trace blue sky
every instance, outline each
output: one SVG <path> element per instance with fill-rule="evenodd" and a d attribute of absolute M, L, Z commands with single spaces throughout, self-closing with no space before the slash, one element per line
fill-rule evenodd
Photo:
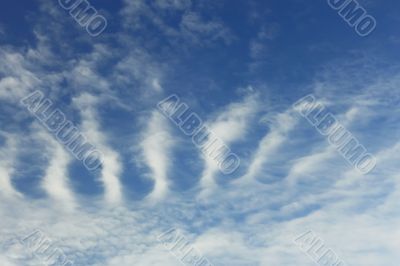
<path fill-rule="evenodd" d="M 398 202 L 400 195 L 399 166 L 400 142 L 400 70 L 398 1 L 358 0 L 359 4 L 376 19 L 377 27 L 369 36 L 362 37 L 325 1 L 295 0 L 242 1 L 212 0 L 144 0 L 88 1 L 108 22 L 107 28 L 98 37 L 92 37 L 56 1 L 34 0 L 2 1 L 0 14 L 0 265 L 39 265 L 40 259 L 14 241 L 40 228 L 76 265 L 180 265 L 179 261 L 157 241 L 157 236 L 172 227 L 179 228 L 214 265 L 311 265 L 315 263 L 292 242 L 300 234 L 312 229 L 348 265 L 399 265 L 400 216 Z M 172 94 L 176 94 L 237 154 L 241 162 L 237 171 L 230 175 L 221 174 L 184 133 L 157 109 L 157 103 Z M 367 175 L 360 175 L 306 119 L 293 109 L 293 104 L 307 94 L 314 94 L 335 116 L 377 159 L 377 167 Z M 19 101 L 39 89 L 80 131 L 103 155 L 103 166 L 95 172 L 89 171 Z"/>

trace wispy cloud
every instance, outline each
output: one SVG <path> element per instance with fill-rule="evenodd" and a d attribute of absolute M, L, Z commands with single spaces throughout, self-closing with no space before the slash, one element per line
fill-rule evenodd
<path fill-rule="evenodd" d="M 123 199 L 122 190 L 122 186 L 120 180 L 120 176 L 122 171 L 122 167 L 120 156 L 113 148 L 109 146 L 107 136 L 102 133 L 96 109 L 100 99 L 90 94 L 85 93 L 74 99 L 74 103 L 80 110 L 82 119 L 81 128 L 85 135 L 96 147 L 103 155 L 102 158 L 102 166 L 100 172 L 100 177 L 104 187 L 105 199 L 107 203 L 114 204 L 120 203 Z"/>
<path fill-rule="evenodd" d="M 249 182 L 254 181 L 257 176 L 262 173 L 263 167 L 268 161 L 273 159 L 281 146 L 287 141 L 289 137 L 289 133 L 294 129 L 297 123 L 297 119 L 293 114 L 293 110 L 290 108 L 288 111 L 278 114 L 271 120 L 267 122 L 270 124 L 270 130 L 260 141 L 249 166 L 247 172 L 241 179 L 237 180 L 237 182 Z"/>
<path fill-rule="evenodd" d="M 43 129 L 39 128 L 41 126 L 37 126 L 35 130 L 37 133 L 37 137 L 47 149 L 45 152 L 48 161 L 48 165 L 41 183 L 42 187 L 51 198 L 53 200 L 57 203 L 61 203 L 64 207 L 75 208 L 77 204 L 75 197 L 70 185 L 68 168 L 72 160 L 70 155 L 61 144 L 56 141 L 53 136 L 52 136 Z"/>
<path fill-rule="evenodd" d="M 220 139 L 228 146 L 243 139 L 248 132 L 248 128 L 252 119 L 258 110 L 258 103 L 256 99 L 256 95 L 249 95 L 241 102 L 233 103 L 226 107 L 221 112 L 217 113 L 215 118 L 206 122 L 211 132 Z M 202 155 L 204 162 L 204 167 L 200 182 L 204 190 L 212 189 L 216 184 L 215 178 L 218 171 L 218 163 L 211 157 Z M 209 145 L 214 139 L 209 139 L 205 146 Z"/>
<path fill-rule="evenodd" d="M 149 168 L 151 172 L 150 177 L 154 182 L 154 187 L 151 193 L 147 197 L 152 201 L 156 201 L 165 197 L 169 191 L 170 183 L 168 179 L 168 175 L 170 172 L 170 168 L 172 161 L 173 148 L 175 141 L 170 131 L 167 119 L 156 110 L 151 113 L 145 130 L 144 130 L 140 146 L 144 162 Z"/>
<path fill-rule="evenodd" d="M 385 28 L 379 28 L 380 40 L 364 38 L 354 53 L 343 39 L 346 33 L 340 32 L 340 43 L 333 42 L 328 52 L 319 43 L 313 44 L 312 52 L 303 48 L 310 45 L 310 39 L 302 40 L 298 38 L 312 32 L 312 40 L 338 37 L 336 30 L 327 35 L 319 17 L 325 15 L 324 11 L 307 17 L 307 26 L 314 25 L 311 32 L 301 20 L 317 7 L 300 1 L 284 11 L 292 13 L 300 5 L 308 9 L 299 11 L 292 24 L 278 7 L 251 3 L 258 13 L 250 29 L 245 23 L 248 18 L 247 2 L 174 0 L 124 1 L 121 9 L 110 16 L 110 30 L 95 40 L 90 39 L 68 15 L 58 11 L 57 3 L 41 0 L 38 9 L 26 16 L 29 25 L 19 20 L 22 41 L 17 44 L 7 24 L 7 35 L 0 35 L 1 42 L 10 40 L 0 47 L 0 239 L 0 265 L 37 265 L 34 257 L 11 240 L 41 227 L 67 254 L 78 265 L 177 265 L 177 261 L 156 240 L 158 235 L 172 226 L 181 228 L 197 247 L 216 265 L 307 265 L 313 262 L 293 245 L 292 239 L 306 230 L 314 230 L 348 265 L 397 266 L 399 261 L 400 215 L 397 205 L 400 194 L 399 169 L 399 95 L 400 77 L 395 57 L 383 56 L 379 62 L 374 60 L 391 49 L 377 49 L 365 54 L 366 46 L 385 42 Z M 42 90 L 72 117 L 87 138 L 104 154 L 102 168 L 96 174 L 104 189 L 104 201 L 93 202 L 92 197 L 75 192 L 70 180 L 81 182 L 69 154 L 53 139 L 32 123 L 17 102 L 29 92 L 36 89 Z M 154 107 L 165 92 L 185 95 L 200 111 L 209 128 L 234 151 L 238 146 L 244 172 L 237 182 L 218 183 L 219 171 L 215 161 L 204 156 L 195 148 L 182 147 L 188 143 Z M 346 127 L 373 151 L 379 161 L 376 170 L 364 177 L 356 173 L 307 122 L 289 107 L 299 98 L 311 92 L 323 100 Z M 234 100 L 230 88 L 248 80 L 261 85 L 259 94 Z M 262 76 L 246 73 L 248 61 L 265 63 Z M 139 179 L 147 178 L 154 183 L 152 190 L 129 183 L 133 175 Z M 260 109 L 277 110 L 266 114 L 265 129 L 256 123 Z M 145 198 L 130 199 L 122 194 L 125 189 L 140 191 Z M 47 195 L 32 193 L 25 187 L 36 183 Z M 21 177 L 25 170 L 21 165 L 34 168 L 34 173 Z M 203 80 L 210 80 L 216 90 L 203 87 Z M 332 63 L 321 65 L 333 50 Z M 39 148 L 26 145 L 31 139 L 40 144 Z M 133 158 L 143 164 L 126 165 Z M 135 154 L 129 154 L 134 140 Z M 265 108 L 266 95 L 272 97 Z M 188 189 L 179 190 L 183 182 Z M 245 19 L 230 16 L 237 13 Z"/>
<path fill-rule="evenodd" d="M 22 197 L 22 194 L 15 189 L 13 185 L 12 178 L 15 171 L 15 161 L 18 154 L 18 146 L 17 136 L 12 134 L 8 134 L 4 132 L 0 131 L 0 136 L 6 140 L 4 146 L 0 148 L 0 189 L 3 194 L 8 197 Z"/>

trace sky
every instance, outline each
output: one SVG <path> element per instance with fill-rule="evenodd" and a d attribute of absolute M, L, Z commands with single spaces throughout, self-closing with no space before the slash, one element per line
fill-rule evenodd
<path fill-rule="evenodd" d="M 0 266 L 63 265 L 151 266 L 194 265 L 183 261 L 158 240 L 161 234 L 175 227 L 210 263 L 203 265 L 255 266 L 330 265 L 397 266 L 400 260 L 400 73 L 399 1 L 391 0 L 358 0 L 358 5 L 376 21 L 376 28 L 366 36 L 361 36 L 338 11 L 330 6 L 331 0 L 138 0 L 88 0 L 96 14 L 98 25 L 89 18 L 81 23 L 62 6 L 75 1 L 15 0 L 0 3 Z M 293 105 L 312 94 L 376 160 L 376 168 L 365 174 L 360 173 Z M 159 108 L 159 103 L 174 95 L 188 107 L 182 119 L 194 114 L 238 159 L 239 165 L 231 174 L 223 173 L 215 160 L 202 151 L 172 118 Z M 32 110 L 41 106 L 31 98 L 38 93 L 52 104 L 47 113 L 56 109 L 99 154 L 99 166 L 94 171 L 62 141 Z M 311 230 L 335 254 L 342 264 L 323 263 L 294 240 Z M 65 256 L 64 263 L 52 264 L 31 236 L 37 231 Z"/>

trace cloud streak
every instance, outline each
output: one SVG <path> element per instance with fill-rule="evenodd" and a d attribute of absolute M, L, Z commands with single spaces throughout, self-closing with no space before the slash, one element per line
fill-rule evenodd
<path fill-rule="evenodd" d="M 150 176 L 154 183 L 153 191 L 148 196 L 149 201 L 158 201 L 165 197 L 169 191 L 170 183 L 168 179 L 168 174 L 170 170 L 171 162 L 171 156 L 175 141 L 170 132 L 167 119 L 160 114 L 156 109 L 151 114 L 143 134 L 140 146 L 144 162 L 151 172 Z"/>

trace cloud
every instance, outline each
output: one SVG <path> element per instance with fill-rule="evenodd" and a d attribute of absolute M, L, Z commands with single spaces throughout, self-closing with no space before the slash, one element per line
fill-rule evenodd
<path fill-rule="evenodd" d="M 15 135 L 11 134 L 8 134 L 4 132 L 0 131 L 0 136 L 5 137 L 5 144 L 0 150 L 0 189 L 2 194 L 8 197 L 21 197 L 24 196 L 13 187 L 12 177 L 15 171 L 15 167 L 14 163 L 17 155 L 18 155 L 18 142 Z"/>
<path fill-rule="evenodd" d="M 151 171 L 150 179 L 154 180 L 154 187 L 152 191 L 148 196 L 149 200 L 154 201 L 160 200 L 166 196 L 169 191 L 170 183 L 169 185 L 168 175 L 172 161 L 171 158 L 172 151 L 175 141 L 170 132 L 167 119 L 160 114 L 157 110 L 152 112 L 147 124 L 145 131 L 143 133 L 141 143 L 140 145 L 144 163 L 148 166 Z"/>
<path fill-rule="evenodd" d="M 42 187 L 51 198 L 51 199 L 65 207 L 71 209 L 77 207 L 77 203 L 73 192 L 69 183 L 68 168 L 71 161 L 71 156 L 60 143 L 59 143 L 44 129 L 38 128 L 42 126 L 37 126 L 35 130 L 38 138 L 47 149 L 46 154 L 49 162 L 43 178 L 41 184 Z"/>
<path fill-rule="evenodd" d="M 184 10 L 190 7 L 192 3 L 191 4 L 191 0 L 156 0 L 155 3 L 156 6 L 163 9 L 169 9 Z"/>
<path fill-rule="evenodd" d="M 154 61 L 151 56 L 141 49 L 135 49 L 128 55 L 121 59 L 115 67 L 113 75 L 117 83 L 127 87 L 136 86 L 136 92 L 140 92 L 140 97 L 152 97 L 156 94 L 159 94 L 163 92 L 162 81 L 164 78 L 164 66 Z"/>
<path fill-rule="evenodd" d="M 161 232 L 172 227 L 181 228 L 200 251 L 215 265 L 307 265 L 313 263 L 292 241 L 298 235 L 312 228 L 348 265 L 397 265 L 399 260 L 400 216 L 398 209 L 399 190 L 399 73 L 379 64 L 373 66 L 370 55 L 366 61 L 346 59 L 350 64 L 333 63 L 315 77 L 316 82 L 298 89 L 312 91 L 327 104 L 343 123 L 377 156 L 379 163 L 375 171 L 364 177 L 357 174 L 304 119 L 293 114 L 289 107 L 297 95 L 283 96 L 289 103 L 271 102 L 280 112 L 267 114 L 269 130 L 264 134 L 254 134 L 255 120 L 262 97 L 257 95 L 235 102 L 224 98 L 229 104 L 210 115 L 207 123 L 215 134 L 234 149 L 237 144 L 257 143 L 255 150 L 248 153 L 250 160 L 243 156 L 243 165 L 250 165 L 243 178 L 252 182 L 217 185 L 216 178 L 219 173 L 214 161 L 204 157 L 199 171 L 189 169 L 186 174 L 192 176 L 201 175 L 202 188 L 195 187 L 183 192 L 171 190 L 172 182 L 184 177 L 174 168 L 181 158 L 190 155 L 174 153 L 182 144 L 164 117 L 156 111 L 153 102 L 170 86 L 169 82 L 178 75 L 170 61 L 158 62 L 145 46 L 158 47 L 155 42 L 147 42 L 141 34 L 116 33 L 111 40 L 106 38 L 88 42 L 85 37 L 67 39 L 75 28 L 68 27 L 63 18 L 39 14 L 44 19 L 38 22 L 50 27 L 35 27 L 37 48 L 21 49 L 2 46 L 0 50 L 0 87 L 2 135 L 5 140 L 0 150 L 0 265 L 37 265 L 38 261 L 25 248 L 13 246 L 10 240 L 26 235 L 39 228 L 78 265 L 176 265 L 180 262 L 164 249 L 156 239 Z M 105 201 L 95 202 L 85 195 L 77 202 L 75 193 L 68 184 L 71 170 L 69 156 L 60 145 L 39 130 L 25 125 L 27 116 L 16 104 L 32 88 L 42 88 L 51 99 L 62 99 L 60 104 L 66 112 L 81 119 L 80 127 L 88 138 L 104 155 L 104 163 L 99 176 L 105 190 Z M 142 1 L 126 1 L 127 9 L 122 10 L 127 28 L 147 30 L 149 20 L 168 39 L 167 43 L 180 42 L 200 46 L 218 42 L 229 44 L 234 38 L 224 22 L 214 17 L 206 17 L 186 1 L 160 0 L 149 3 Z M 125 167 L 124 148 L 113 145 L 120 137 L 103 125 L 104 121 L 118 117 L 122 132 L 133 139 L 139 134 L 140 159 L 147 168 L 146 174 L 155 184 L 145 200 L 127 200 L 122 193 L 125 178 L 120 178 Z M 50 197 L 36 198 L 18 191 L 14 187 L 18 163 L 23 152 L 34 148 L 24 146 L 24 139 L 35 135 L 40 139 L 42 150 L 31 153 L 46 158 L 44 165 L 34 166 L 44 170 L 43 176 L 31 176 L 30 180 L 37 178 Z M 103 107 L 113 105 L 123 107 L 122 117 L 104 115 Z M 135 126 L 147 118 L 141 133 L 123 124 L 128 122 Z M 165 16 L 170 12 L 178 15 L 173 27 Z M 209 188 L 213 190 L 203 202 L 198 194 Z M 274 35 L 259 30 L 260 38 L 273 39 Z M 57 201 L 74 204 L 75 208 L 61 208 Z M 51 49 L 53 42 L 60 46 L 59 54 Z M 174 91 L 181 89 L 172 82 Z M 261 183 L 257 179 L 272 181 Z"/>
<path fill-rule="evenodd" d="M 293 114 L 293 110 L 290 109 L 282 113 L 276 115 L 270 123 L 270 131 L 261 139 L 249 165 L 247 172 L 241 179 L 236 181 L 240 183 L 245 182 L 252 182 L 263 171 L 263 167 L 269 160 L 273 160 L 280 147 L 287 141 L 289 137 L 289 133 L 293 130 L 298 122 L 296 118 Z"/>
<path fill-rule="evenodd" d="M 236 142 L 241 140 L 245 137 L 252 118 L 258 112 L 258 103 L 256 99 L 256 94 L 245 97 L 242 102 L 234 103 L 230 104 L 221 111 L 215 115 L 216 117 L 210 120 L 205 123 L 209 128 L 213 135 L 221 140 L 228 147 Z M 210 156 L 202 155 L 204 162 L 204 167 L 200 182 L 202 187 L 205 189 L 211 189 L 216 186 L 215 177 L 219 170 L 217 161 Z M 212 143 L 215 139 L 209 138 L 204 146 L 207 146 Z"/>
<path fill-rule="evenodd" d="M 201 5 L 193 5 L 190 0 L 176 0 L 172 1 L 168 0 L 159 0 L 152 3 L 148 3 L 142 0 L 133 2 L 124 0 L 125 7 L 121 12 L 125 27 L 137 31 L 143 32 L 143 40 L 146 34 L 145 30 L 149 27 L 154 27 L 162 33 L 165 39 L 176 46 L 186 47 L 187 46 L 207 46 L 217 42 L 221 42 L 228 45 L 234 41 L 235 37 L 231 30 L 222 21 L 217 18 L 205 18 L 202 14 Z M 170 18 L 171 14 L 175 15 L 179 20 L 179 26 L 170 23 Z M 156 40 L 153 36 L 152 43 Z"/>
<path fill-rule="evenodd" d="M 182 36 L 186 39 L 195 44 L 205 44 L 216 41 L 222 41 L 226 44 L 230 44 L 234 40 L 234 36 L 226 26 L 224 26 L 222 22 L 215 20 L 205 21 L 199 14 L 192 12 L 188 12 L 183 15 L 182 20 L 180 24 L 180 28 Z"/>
<path fill-rule="evenodd" d="M 258 33 L 257 32 L 257 36 L 250 40 L 249 49 L 250 47 L 250 55 L 252 59 L 257 60 L 254 62 L 259 62 L 266 59 L 269 54 L 269 46 L 272 41 L 275 40 L 278 34 L 279 30 L 279 26 L 275 23 L 270 23 L 272 24 L 265 24 L 261 26 Z"/>
<path fill-rule="evenodd" d="M 27 63 L 25 60 L 23 55 L 17 52 L 2 47 L 0 50 L 0 57 L 1 61 L 0 66 L 0 70 L 3 74 L 0 80 L 0 99 L 5 100 L 16 103 L 28 93 L 32 89 L 37 86 L 40 86 L 41 82 L 39 78 L 37 78 L 35 74 L 28 70 L 27 69 Z"/>
<path fill-rule="evenodd" d="M 100 102 L 100 99 L 87 93 L 83 93 L 78 97 L 74 98 L 74 105 L 80 110 L 82 121 L 80 128 L 82 129 L 84 135 L 90 143 L 94 145 L 97 150 L 101 153 L 102 164 L 100 177 L 104 187 L 105 199 L 106 202 L 112 204 L 119 204 L 123 198 L 122 191 L 122 186 L 119 179 L 122 171 L 122 166 L 119 154 L 109 146 L 107 137 L 101 130 L 96 110 L 97 106 Z"/>

